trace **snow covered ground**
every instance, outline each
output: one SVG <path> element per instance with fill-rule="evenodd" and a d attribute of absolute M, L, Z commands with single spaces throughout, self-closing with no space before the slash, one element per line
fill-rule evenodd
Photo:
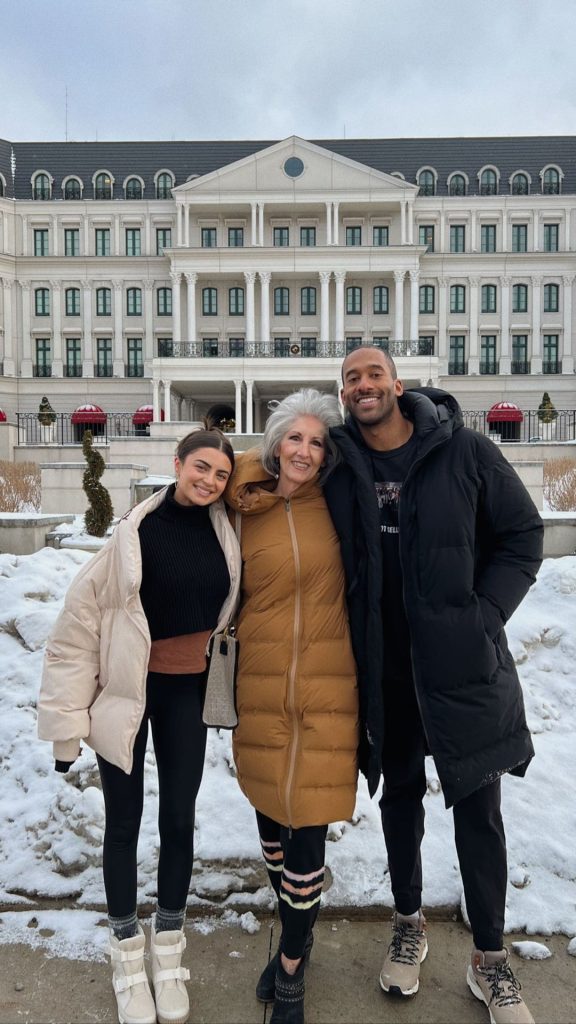
<path fill-rule="evenodd" d="M 76 921 L 73 930 L 87 950 L 102 946 L 104 929 L 96 927 L 102 915 L 88 908 L 105 903 L 100 868 L 104 815 L 94 756 L 87 748 L 67 777 L 54 772 L 50 745 L 36 740 L 36 703 L 44 645 L 70 580 L 92 554 L 81 550 L 46 548 L 31 556 L 0 555 L 0 903 L 14 905 L 15 911 L 1 915 L 0 941 L 50 942 L 58 920 Z M 537 753 L 524 781 L 507 777 L 502 782 L 510 868 L 506 926 L 509 930 L 576 935 L 576 556 L 545 561 L 537 582 L 508 626 L 508 636 L 523 684 L 529 723 Z M 213 890 L 225 890 L 231 863 L 237 876 L 261 858 L 253 814 L 234 778 L 229 734 L 211 730 L 204 778 L 197 808 L 196 863 L 219 862 L 203 875 L 203 895 L 191 895 L 191 903 L 203 904 Z M 372 802 L 362 782 L 353 821 L 330 826 L 327 859 L 334 881 L 323 898 L 329 906 L 392 904 L 376 797 Z M 424 904 L 430 907 L 460 904 L 462 893 L 453 839 L 451 814 L 446 811 L 432 760 L 428 761 L 427 828 L 424 844 Z M 157 785 L 152 751 L 147 752 L 145 808 L 139 848 L 139 889 L 142 902 L 152 901 L 155 892 Z M 87 910 L 16 911 L 16 906 L 40 896 L 73 900 Z M 242 892 L 235 902 L 259 908 L 270 905 L 269 889 Z M 243 927 L 254 928 L 253 915 L 242 915 Z M 233 896 L 225 903 L 235 917 Z"/>

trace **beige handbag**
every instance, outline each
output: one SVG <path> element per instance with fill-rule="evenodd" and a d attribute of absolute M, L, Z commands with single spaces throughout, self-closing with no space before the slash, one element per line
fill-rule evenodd
<path fill-rule="evenodd" d="M 238 654 L 238 641 L 233 634 L 234 626 L 228 626 L 225 630 L 214 635 L 212 642 L 203 713 L 203 721 L 206 726 L 218 728 L 231 729 L 237 727 L 238 721 L 235 703 L 235 683 Z M 235 530 L 239 542 L 240 540 L 240 513 L 236 513 Z"/>

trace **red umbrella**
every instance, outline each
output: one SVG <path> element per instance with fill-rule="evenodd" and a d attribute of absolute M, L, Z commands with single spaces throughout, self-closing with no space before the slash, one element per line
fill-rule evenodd
<path fill-rule="evenodd" d="M 106 423 L 106 414 L 99 405 L 90 404 L 86 404 L 78 407 L 72 414 L 71 419 L 72 424 L 81 424 L 102 425 Z"/>
<path fill-rule="evenodd" d="M 138 408 L 133 415 L 132 420 L 133 424 L 136 425 L 148 424 L 153 421 L 153 405 L 145 404 Z M 162 408 L 160 412 L 160 417 L 163 422 L 164 419 L 164 411 Z"/>
<path fill-rule="evenodd" d="M 487 423 L 514 422 L 523 422 L 523 414 L 519 407 L 513 403 L 503 401 L 495 404 L 491 407 L 487 414 Z"/>

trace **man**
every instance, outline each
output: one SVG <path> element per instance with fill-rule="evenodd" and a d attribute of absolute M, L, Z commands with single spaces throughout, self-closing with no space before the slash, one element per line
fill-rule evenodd
<path fill-rule="evenodd" d="M 532 584 L 542 559 L 542 520 L 518 476 L 491 440 L 463 426 L 460 408 L 453 397 L 435 388 L 404 392 L 392 358 L 382 350 L 364 346 L 349 354 L 343 363 L 342 401 L 348 414 L 345 425 L 331 430 L 344 462 L 325 483 L 325 494 L 340 538 L 347 575 L 350 621 L 359 674 L 364 738 L 359 757 L 373 793 L 383 772 L 381 813 L 395 907 L 392 940 L 379 978 L 383 991 L 408 996 L 418 991 L 420 966 L 427 953 L 425 922 L 421 908 L 422 873 L 420 849 L 424 831 L 425 754 L 432 753 L 448 807 L 453 807 L 455 839 L 474 944 L 467 980 L 472 992 L 489 1007 L 491 1024 L 530 1024 L 533 1019 L 521 997 L 503 943 L 507 872 L 505 839 L 500 809 L 500 777 L 506 773 L 523 776 L 533 753 L 520 686 L 503 627 Z"/>

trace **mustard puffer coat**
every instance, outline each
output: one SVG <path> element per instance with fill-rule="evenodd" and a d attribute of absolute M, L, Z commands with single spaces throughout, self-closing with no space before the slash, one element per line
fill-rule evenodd
<path fill-rule="evenodd" d="M 238 619 L 239 663 L 237 682 L 238 726 L 234 734 L 234 753 L 240 786 L 254 807 L 279 823 L 297 828 L 350 818 L 355 806 L 359 728 L 358 690 L 345 602 L 345 586 L 339 544 L 320 486 L 314 481 L 304 484 L 287 500 L 270 492 L 275 483 L 262 466 L 257 449 L 239 457 L 225 496 L 229 505 L 240 513 L 240 539 L 243 565 L 240 609 Z"/>

